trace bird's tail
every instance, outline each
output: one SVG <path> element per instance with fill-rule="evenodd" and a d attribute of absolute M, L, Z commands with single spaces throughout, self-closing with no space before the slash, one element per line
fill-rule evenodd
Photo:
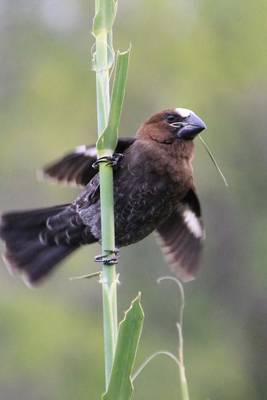
<path fill-rule="evenodd" d="M 61 205 L 53 207 L 26 211 L 11 212 L 5 214 L 1 217 L 0 226 L 0 236 L 5 243 L 6 247 L 4 258 L 12 273 L 20 272 L 28 284 L 34 284 L 49 274 L 56 264 L 57 264 L 79 247 L 82 243 L 81 235 L 84 228 L 81 224 L 71 224 L 75 216 L 68 205 Z M 86 243 L 96 241 L 92 236 L 92 240 L 89 239 Z"/>

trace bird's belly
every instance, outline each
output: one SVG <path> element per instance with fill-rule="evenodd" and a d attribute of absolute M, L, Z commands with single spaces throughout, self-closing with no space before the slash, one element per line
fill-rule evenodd
<path fill-rule="evenodd" d="M 114 181 L 114 203 L 116 247 L 126 246 L 137 242 L 143 239 L 151 233 L 172 214 L 183 194 L 183 188 L 181 184 L 176 184 L 168 179 L 168 177 L 160 177 L 150 171 L 146 173 L 139 167 L 138 171 L 133 175 L 129 176 L 127 169 L 122 170 L 121 176 L 117 175 Z M 89 226 L 92 234 L 96 239 L 101 240 L 101 226 L 100 203 L 99 199 L 94 203 L 82 208 L 79 213 L 85 225 Z"/>
<path fill-rule="evenodd" d="M 114 209 L 115 213 L 115 226 L 116 246 L 119 247 L 126 246 L 137 242 L 143 239 L 155 230 L 160 223 L 167 219 L 174 209 L 176 202 L 168 200 L 165 201 L 164 196 L 160 199 L 141 199 L 137 196 L 134 200 L 130 198 L 125 199 L 125 195 L 122 201 L 115 201 Z M 98 201 L 97 203 L 88 208 L 82 215 L 84 223 L 89 226 L 92 233 L 96 239 L 100 240 L 101 236 L 101 225 L 100 204 Z"/>
<path fill-rule="evenodd" d="M 130 200 L 126 203 L 122 204 L 115 204 L 115 220 L 116 246 L 119 247 L 126 246 L 137 242 L 143 239 L 155 230 L 160 223 L 167 219 L 174 209 L 174 203 L 169 201 L 162 199 L 155 201 L 143 201 L 139 202 L 138 199 L 134 200 Z M 154 198 L 149 200 L 155 200 Z"/>

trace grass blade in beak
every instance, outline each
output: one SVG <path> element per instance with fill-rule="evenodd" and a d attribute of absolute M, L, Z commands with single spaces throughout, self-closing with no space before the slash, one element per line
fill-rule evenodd
<path fill-rule="evenodd" d="M 218 172 L 222 179 L 226 187 L 230 186 L 229 185 L 226 179 L 226 178 L 223 173 L 216 160 L 211 151 L 209 147 L 202 137 L 199 134 L 199 138 L 207 152 L 213 163 Z"/>

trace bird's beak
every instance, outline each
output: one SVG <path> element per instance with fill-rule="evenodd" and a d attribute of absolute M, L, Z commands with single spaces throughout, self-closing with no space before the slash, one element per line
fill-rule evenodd
<path fill-rule="evenodd" d="M 177 138 L 185 140 L 191 140 L 198 134 L 202 131 L 207 128 L 206 124 L 201 120 L 202 119 L 192 112 L 183 122 L 179 123 L 180 124 L 180 128 L 177 133 Z"/>

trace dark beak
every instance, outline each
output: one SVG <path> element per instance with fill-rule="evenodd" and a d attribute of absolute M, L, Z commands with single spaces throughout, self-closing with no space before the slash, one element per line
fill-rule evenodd
<path fill-rule="evenodd" d="M 177 132 L 177 138 L 185 140 L 191 140 L 198 134 L 202 131 L 207 128 L 206 124 L 195 114 L 191 113 L 184 121 L 180 123 L 180 128 Z"/>

